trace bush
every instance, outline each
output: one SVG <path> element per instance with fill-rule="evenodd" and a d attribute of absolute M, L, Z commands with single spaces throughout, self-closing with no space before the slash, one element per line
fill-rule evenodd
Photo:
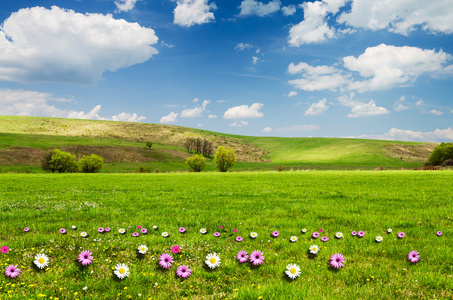
<path fill-rule="evenodd" d="M 51 151 L 45 156 L 41 166 L 43 170 L 48 171 L 61 173 L 70 172 L 77 172 L 78 168 L 75 156 L 63 151 L 59 149 L 55 149 Z"/>
<path fill-rule="evenodd" d="M 286 168 L 285 166 L 280 165 L 278 166 L 277 167 L 277 171 L 280 172 L 284 171 Z"/>
<path fill-rule="evenodd" d="M 195 154 L 191 157 L 186 159 L 186 163 L 192 171 L 197 172 L 201 172 L 204 168 L 206 164 L 206 160 L 203 156 L 198 154 Z"/>
<path fill-rule="evenodd" d="M 223 146 L 219 146 L 215 154 L 214 159 L 217 166 L 220 171 L 221 172 L 225 172 L 229 169 L 233 167 L 236 161 L 236 156 L 234 152 L 234 150 L 229 147 L 226 150 Z"/>
<path fill-rule="evenodd" d="M 444 161 L 442 165 L 443 166 L 450 167 L 448 166 L 453 166 L 453 159 L 448 159 Z"/>
<path fill-rule="evenodd" d="M 103 164 L 103 158 L 95 154 L 91 154 L 90 156 L 85 156 L 85 155 L 79 160 L 78 164 L 81 171 L 81 172 L 86 173 L 96 173 L 100 171 L 101 168 L 102 170 Z"/>
<path fill-rule="evenodd" d="M 150 150 L 153 145 L 153 142 L 149 141 L 147 141 L 145 145 L 146 145 L 146 148 L 147 146 Z"/>
<path fill-rule="evenodd" d="M 453 143 L 442 143 L 434 149 L 430 156 L 427 162 L 431 165 L 440 165 L 445 161 L 451 159 L 453 159 Z"/>

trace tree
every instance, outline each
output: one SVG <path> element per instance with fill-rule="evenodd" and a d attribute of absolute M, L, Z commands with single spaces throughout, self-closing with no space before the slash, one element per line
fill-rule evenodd
<path fill-rule="evenodd" d="M 81 171 L 81 172 L 86 173 L 96 173 L 100 171 L 101 168 L 102 170 L 103 164 L 103 158 L 95 154 L 91 154 L 90 156 L 85 156 L 85 155 L 79 160 L 78 164 Z"/>
<path fill-rule="evenodd" d="M 220 172 L 227 172 L 228 170 L 229 169 L 233 167 L 236 161 L 236 156 L 234 152 L 234 150 L 229 147 L 226 150 L 223 146 L 219 146 L 215 154 L 214 159 L 215 162 Z"/>
<path fill-rule="evenodd" d="M 41 166 L 43 170 L 47 170 L 52 171 L 52 173 L 56 172 L 60 173 L 69 172 L 77 172 L 78 168 L 75 156 L 63 151 L 59 149 L 55 149 L 49 152 L 45 157 L 43 161 Z"/>
<path fill-rule="evenodd" d="M 52 156 L 54 152 L 53 150 L 49 151 L 48 151 L 44 157 L 41 163 L 41 166 L 42 170 L 46 171 L 50 171 L 53 173 L 56 171 L 50 163 Z"/>
<path fill-rule="evenodd" d="M 195 154 L 191 157 L 186 159 L 186 163 L 192 171 L 197 172 L 201 172 L 204 168 L 206 164 L 206 159 L 202 156 L 204 155 Z"/>
<path fill-rule="evenodd" d="M 453 159 L 453 143 L 442 143 L 434 149 L 430 156 L 427 162 L 431 165 L 440 165 L 445 161 L 449 159 Z"/>
<path fill-rule="evenodd" d="M 153 142 L 149 141 L 147 141 L 145 145 L 146 145 L 146 148 L 147 146 L 150 150 L 153 145 Z"/>

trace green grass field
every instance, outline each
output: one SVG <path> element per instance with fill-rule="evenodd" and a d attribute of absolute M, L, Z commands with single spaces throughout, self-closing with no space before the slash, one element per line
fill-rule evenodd
<path fill-rule="evenodd" d="M 1 246 L 9 246 L 9 253 L 0 254 L 0 265 L 17 264 L 23 271 L 17 279 L 3 277 L 0 286 L 0 299 L 183 299 L 299 299 L 308 298 L 331 299 L 445 299 L 453 297 L 453 241 L 453 202 L 452 171 L 386 171 L 382 172 L 327 171 L 293 172 L 142 174 L 0 174 L 0 226 Z M 266 261 L 259 267 L 238 263 L 234 257 L 239 250 L 263 250 Z M 181 246 L 181 252 L 175 255 L 175 265 L 165 272 L 157 264 L 157 257 L 175 245 Z M 345 266 L 337 272 L 328 266 L 328 259 L 336 251 L 346 256 Z M 222 264 L 212 271 L 204 265 L 204 257 L 212 251 L 220 254 Z M 41 251 L 50 257 L 50 266 L 42 271 L 33 266 L 33 257 Z M 92 251 L 95 259 L 91 266 L 83 267 L 75 259 L 84 248 Z M 112 268 L 119 263 L 128 264 L 131 275 L 122 281 L 115 278 Z M 288 263 L 297 263 L 301 268 L 301 276 L 293 281 L 288 279 L 284 272 Z M 174 275 L 178 264 L 188 264 L 193 270 L 192 276 L 184 281 Z M 323 228 L 322 235 L 331 238 L 327 243 L 311 239 L 310 234 Z M 415 264 L 408 263 L 407 256 L 411 250 L 420 251 L 421 260 Z M 133 238 L 131 234 L 139 225 L 150 230 L 149 234 Z M 145 243 L 150 251 L 143 257 L 137 256 L 137 246 Z M 308 255 L 308 247 L 315 243 L 321 247 L 317 256 Z M 360 239 L 349 234 L 354 230 L 364 230 L 367 234 Z M 97 234 L 97 227 L 111 227 L 111 233 Z M 344 239 L 334 239 L 335 232 L 343 232 Z M 405 239 L 397 239 L 396 234 L 401 231 L 406 233 Z M 258 239 L 248 238 L 251 231 L 258 232 Z M 280 236 L 274 239 L 269 234 L 278 229 Z M 178 227 L 185 227 L 188 231 L 185 235 L 178 232 Z M 171 233 L 169 238 L 160 237 L 163 230 Z M 380 244 L 374 241 L 379 234 L 385 239 Z M 200 235 L 199 228 L 208 229 L 208 235 Z M 289 243 L 292 235 L 299 237 L 297 243 Z M 88 232 L 89 238 L 79 237 L 82 230 Z M 60 227 L 69 230 L 65 236 L 59 233 Z M 127 234 L 119 235 L 118 228 L 126 228 Z M 240 244 L 234 240 L 237 235 L 245 238 Z M 222 232 L 217 239 L 211 234 L 216 231 Z M 444 233 L 440 238 L 435 234 L 438 229 Z M 303 227 L 309 231 L 304 235 L 300 232 Z M 71 231 L 70 225 L 77 225 L 77 230 Z M 151 228 L 154 224 L 160 228 L 155 232 Z M 30 232 L 24 233 L 23 227 L 30 227 Z M 394 233 L 386 234 L 387 228 L 392 228 Z"/>

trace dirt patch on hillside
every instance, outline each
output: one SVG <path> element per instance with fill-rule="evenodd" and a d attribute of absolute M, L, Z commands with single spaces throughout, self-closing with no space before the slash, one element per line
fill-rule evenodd
<path fill-rule="evenodd" d="M 404 161 L 412 162 L 416 162 L 423 163 L 427 161 L 431 153 L 438 144 L 431 143 L 429 144 L 388 144 L 383 146 L 384 150 L 384 154 L 389 157 L 398 158 Z"/>
<path fill-rule="evenodd" d="M 4 149 L 0 149 L 0 165 L 37 165 L 41 163 L 41 161 L 46 152 L 40 149 L 24 147 L 16 147 L 14 148 Z"/>

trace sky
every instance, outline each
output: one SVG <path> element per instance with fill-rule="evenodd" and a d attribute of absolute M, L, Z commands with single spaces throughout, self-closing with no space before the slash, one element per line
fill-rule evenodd
<path fill-rule="evenodd" d="M 430 142 L 453 142 L 453 0 L 344 0 L 298 1 L 272 0 L 66 0 L 40 1 L 16 0 L 3 2 L 0 8 L 0 115 L 38 116 L 169 124 L 225 133 L 253 136 L 306 137 L 341 137 Z"/>

